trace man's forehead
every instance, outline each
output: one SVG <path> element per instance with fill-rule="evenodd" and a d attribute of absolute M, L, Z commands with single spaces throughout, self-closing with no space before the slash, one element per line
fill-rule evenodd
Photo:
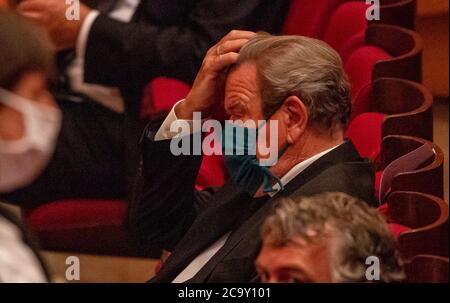
<path fill-rule="evenodd" d="M 234 85 L 246 85 L 251 86 L 256 88 L 257 80 L 257 69 L 256 64 L 248 62 L 250 63 L 243 63 L 232 67 L 229 72 L 227 78 L 227 87 Z"/>

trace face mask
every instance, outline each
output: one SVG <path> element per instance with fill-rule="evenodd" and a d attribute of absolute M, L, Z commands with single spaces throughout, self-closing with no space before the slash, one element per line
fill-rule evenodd
<path fill-rule="evenodd" d="M 262 184 L 264 192 L 271 192 L 275 191 L 272 187 L 272 181 L 275 180 L 283 190 L 283 186 L 279 178 L 270 171 L 270 166 L 262 166 L 256 156 L 256 150 L 257 136 L 258 132 L 264 124 L 261 125 L 258 129 L 246 127 L 233 123 L 225 122 L 225 125 L 222 136 L 222 146 L 225 164 L 231 176 L 232 181 L 248 193 L 253 196 Z"/>
<path fill-rule="evenodd" d="M 11 108 L 16 110 L 21 113 L 24 125 L 24 136 L 17 140 L 5 140 L 0 137 L 0 192 L 9 192 L 29 184 L 43 171 L 53 153 L 61 125 L 62 116 L 60 110 L 47 105 L 37 103 L 0 88 L 0 103 Z"/>

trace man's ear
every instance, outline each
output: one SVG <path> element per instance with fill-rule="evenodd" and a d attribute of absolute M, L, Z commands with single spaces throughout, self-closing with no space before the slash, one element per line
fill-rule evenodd
<path fill-rule="evenodd" d="M 308 120 L 308 112 L 307 108 L 303 102 L 296 96 L 291 96 L 284 100 L 282 108 L 284 115 L 284 122 L 286 126 L 287 134 L 286 139 L 287 137 L 288 144 L 294 144 L 298 139 L 304 132 L 307 126 Z"/>

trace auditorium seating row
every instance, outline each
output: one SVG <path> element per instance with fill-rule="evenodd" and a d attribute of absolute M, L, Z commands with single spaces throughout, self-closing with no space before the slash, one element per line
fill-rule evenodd
<path fill-rule="evenodd" d="M 433 143 L 433 122 L 432 109 L 433 99 L 429 91 L 421 83 L 423 42 L 419 34 L 415 32 L 416 0 L 381 0 L 380 20 L 368 21 L 365 14 L 369 6 L 363 1 L 329 0 L 293 0 L 284 28 L 284 34 L 304 35 L 322 39 L 336 49 L 341 56 L 352 87 L 353 112 L 347 135 L 355 144 L 362 155 L 372 160 L 376 171 L 376 194 L 380 201 L 380 210 L 386 217 L 393 233 L 398 239 L 400 251 L 405 261 L 409 282 L 437 282 L 448 281 L 448 206 L 443 197 L 443 165 L 444 159 L 441 149 Z M 126 201 L 92 200 L 67 200 L 48 203 L 33 209 L 24 210 L 24 216 L 29 225 L 37 234 L 45 249 L 124 256 L 153 256 L 148 252 L 144 253 L 133 248 L 123 226 L 127 205 Z M 190 86 L 177 80 L 162 77 L 154 80 L 145 88 L 143 100 L 142 115 L 147 117 L 166 112 L 189 92 Z M 197 188 L 201 189 L 211 185 L 218 186 L 224 183 L 227 176 L 220 156 L 205 156 L 197 180 Z"/>

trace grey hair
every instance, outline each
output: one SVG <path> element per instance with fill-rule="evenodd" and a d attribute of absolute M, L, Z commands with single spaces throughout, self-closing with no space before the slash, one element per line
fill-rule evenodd
<path fill-rule="evenodd" d="M 252 62 L 256 63 L 260 84 L 261 93 L 264 104 L 264 112 L 267 117 L 277 110 L 288 96 L 297 96 L 308 107 L 309 122 L 318 122 L 328 128 L 338 125 L 345 127 L 350 119 L 351 105 L 350 88 L 347 76 L 344 71 L 340 57 L 333 49 L 324 42 L 316 39 L 300 36 L 274 36 L 263 33 L 255 36 L 241 49 L 238 64 Z"/>
<path fill-rule="evenodd" d="M 367 257 L 374 256 L 380 259 L 380 282 L 399 282 L 405 278 L 400 258 L 396 248 L 396 243 L 389 230 L 385 221 L 376 209 L 370 208 L 365 202 L 342 193 L 325 193 L 315 196 L 294 198 L 281 198 L 273 212 L 265 221 L 262 228 L 262 235 L 265 244 L 276 247 L 283 246 L 293 242 L 294 238 L 299 237 L 307 243 L 316 243 L 330 238 L 332 276 L 333 282 L 366 282 L 365 274 L 368 266 L 365 264 Z"/>

